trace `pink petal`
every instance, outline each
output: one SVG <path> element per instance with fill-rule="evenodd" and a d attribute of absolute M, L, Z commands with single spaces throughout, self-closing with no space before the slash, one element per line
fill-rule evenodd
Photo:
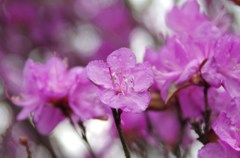
<path fill-rule="evenodd" d="M 39 97 L 32 96 L 28 96 L 24 95 L 22 96 L 16 97 L 12 97 L 11 100 L 13 103 L 19 106 L 22 106 L 23 107 L 22 111 L 18 114 L 17 119 L 20 120 L 27 119 L 25 118 L 29 117 L 31 112 L 35 112 L 34 111 L 37 107 L 42 106 L 43 102 L 41 101 Z"/>
<path fill-rule="evenodd" d="M 68 76 L 67 76 L 68 78 L 68 82 L 72 83 L 71 84 L 76 82 L 78 80 L 82 80 L 84 78 L 86 81 L 87 79 L 86 69 L 85 69 L 82 67 L 75 67 L 73 68 L 68 71 Z M 83 76 L 85 77 L 82 77 Z"/>
<path fill-rule="evenodd" d="M 121 48 L 111 53 L 107 58 L 107 62 L 111 69 L 111 70 L 115 71 L 120 69 L 121 70 L 126 70 L 134 67 L 136 63 L 136 59 L 135 55 L 130 49 L 126 48 Z"/>
<path fill-rule="evenodd" d="M 121 106 L 118 101 L 119 101 L 118 95 L 117 95 L 115 91 L 111 90 L 103 90 L 105 91 L 101 91 L 100 97 L 99 99 L 105 104 L 111 107 L 116 109 L 120 109 L 121 107 Z"/>
<path fill-rule="evenodd" d="M 144 61 L 146 61 L 150 63 L 150 64 L 154 66 L 159 65 L 159 59 L 160 55 L 159 54 L 161 53 L 154 52 L 154 50 L 150 48 L 147 48 L 144 55 Z"/>
<path fill-rule="evenodd" d="M 217 65 L 218 66 L 215 59 L 209 59 L 204 65 L 201 70 L 201 73 L 203 77 L 207 82 L 209 84 L 212 86 L 216 87 L 217 88 L 221 86 L 223 78 L 221 74 L 218 71 Z"/>
<path fill-rule="evenodd" d="M 224 149 L 220 144 L 214 143 L 210 143 L 206 145 L 202 148 L 201 149 L 198 154 L 198 158 L 222 158 L 220 157 L 225 158 L 226 154 L 224 151 Z"/>
<path fill-rule="evenodd" d="M 25 92 L 33 94 L 33 93 L 37 93 L 39 89 L 44 89 L 42 88 L 46 87 L 46 81 L 45 81 L 47 77 L 45 73 L 44 65 L 38 64 L 34 62 L 30 59 L 26 62 L 23 72 L 24 82 L 24 90 Z"/>
<path fill-rule="evenodd" d="M 193 74 L 197 73 L 197 72 L 199 68 L 199 64 L 200 65 L 198 61 L 199 60 L 192 60 L 192 61 L 188 63 L 183 71 L 177 80 L 178 81 L 175 81 L 176 84 L 188 81 L 189 80 L 190 80 L 193 75 Z"/>
<path fill-rule="evenodd" d="M 148 106 L 150 101 L 150 94 L 149 92 L 135 93 L 124 95 L 121 93 L 117 94 L 113 91 L 111 91 L 107 90 L 109 91 L 105 91 L 101 94 L 100 98 L 103 103 L 111 107 L 116 109 L 120 109 L 126 112 L 133 112 L 135 113 L 144 111 Z"/>
<path fill-rule="evenodd" d="M 89 63 L 86 68 L 87 70 L 87 74 L 90 80 L 96 84 L 96 85 L 103 86 L 105 88 L 112 88 L 112 82 L 110 74 L 108 65 L 103 61 L 101 60 L 97 60 Z"/>
<path fill-rule="evenodd" d="M 225 74 L 224 77 L 223 85 L 226 90 L 230 95 L 232 97 L 240 97 L 240 82 L 239 78 L 237 78 L 233 76 L 227 75 L 229 74 Z"/>
<path fill-rule="evenodd" d="M 54 56 L 52 57 L 48 60 L 46 64 L 44 64 L 45 68 L 47 69 L 50 76 L 52 77 L 56 77 L 66 72 L 67 70 L 68 64 L 67 66 L 67 61 L 63 60 L 61 60 L 61 59 Z"/>
<path fill-rule="evenodd" d="M 192 86 L 181 90 L 179 93 L 179 100 L 184 117 L 189 118 L 200 118 L 202 117 L 202 113 L 204 110 L 204 103 L 203 88 L 201 87 L 196 86 Z"/>
<path fill-rule="evenodd" d="M 228 144 L 236 150 L 240 151 L 240 148 L 239 139 L 237 139 L 239 136 L 239 132 L 237 128 L 233 126 L 231 121 L 229 117 L 227 117 L 226 113 L 222 113 L 214 123 L 213 125 L 213 129 L 217 135 L 218 135 L 220 139 Z"/>
<path fill-rule="evenodd" d="M 59 123 L 64 119 L 64 117 L 61 111 L 58 109 L 54 107 L 48 106 L 46 106 L 41 109 L 41 110 L 39 109 L 34 115 L 34 116 L 33 120 L 36 125 L 36 127 L 41 134 L 46 135 L 50 133 L 57 125 Z"/>
<path fill-rule="evenodd" d="M 66 61 L 60 59 L 56 57 L 51 57 L 44 66 L 47 78 L 45 81 L 48 84 L 46 85 L 48 86 L 44 87 L 44 91 L 46 94 L 47 95 L 52 97 L 56 96 L 57 97 L 62 97 L 66 94 L 69 89 L 69 87 L 72 85 L 66 80 L 67 78 L 67 65 Z"/>
<path fill-rule="evenodd" d="M 134 91 L 138 92 L 142 92 L 147 90 L 153 83 L 153 73 L 150 66 L 146 64 L 137 64 L 131 72 L 131 75 L 133 75 L 134 81 Z"/>
<path fill-rule="evenodd" d="M 71 91 L 69 97 L 70 106 L 73 111 L 82 121 L 92 118 L 94 118 L 107 115 L 106 114 L 105 107 L 107 106 L 102 103 L 101 103 L 98 97 L 99 89 L 89 81 L 87 82 L 80 82 L 76 84 Z"/>
<path fill-rule="evenodd" d="M 33 112 L 37 107 L 38 106 L 42 106 L 40 105 L 36 105 L 34 106 L 24 107 L 21 111 L 17 116 L 17 120 L 23 120 L 29 117 L 32 111 Z"/>
<path fill-rule="evenodd" d="M 173 8 L 168 14 L 166 19 L 167 23 L 168 26 L 174 31 L 179 33 L 183 32 L 192 33 L 196 30 L 198 26 L 207 21 L 207 19 L 200 11 L 198 3 L 194 0 L 189 0 L 191 1 L 186 2 L 182 8 L 181 9 L 176 7 Z"/>

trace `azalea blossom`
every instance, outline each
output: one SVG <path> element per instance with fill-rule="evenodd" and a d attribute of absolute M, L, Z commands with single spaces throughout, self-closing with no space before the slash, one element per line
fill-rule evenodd
<path fill-rule="evenodd" d="M 90 80 L 95 84 L 101 88 L 100 100 L 105 104 L 111 107 L 111 108 L 120 109 L 127 112 L 137 112 L 144 111 L 147 107 L 150 101 L 150 94 L 147 89 L 152 85 L 153 81 L 152 70 L 148 64 L 136 64 L 136 58 L 133 52 L 129 49 L 125 48 L 122 48 L 117 50 L 110 54 L 107 58 L 107 62 L 101 61 L 103 60 L 98 60 L 90 62 L 87 66 L 87 74 Z"/>
<path fill-rule="evenodd" d="M 154 51 L 150 49 L 147 50 L 145 56 L 145 61 L 148 61 L 152 66 L 154 74 L 154 78 L 161 92 L 163 99 L 166 100 L 169 93 L 173 87 L 177 86 L 182 83 L 190 81 L 194 75 L 198 74 L 201 66 L 205 59 L 206 59 L 207 55 L 205 55 L 205 51 L 203 49 L 205 45 L 194 43 L 191 37 L 187 36 L 181 37 L 172 37 L 167 40 L 166 45 L 162 47 L 159 51 Z"/>
<path fill-rule="evenodd" d="M 147 49 L 145 56 L 145 61 L 147 61 L 153 66 L 154 76 L 156 82 L 163 98 L 166 101 L 169 95 L 173 89 L 180 89 L 191 84 L 200 84 L 193 81 L 197 75 L 197 80 L 201 80 L 204 82 L 201 75 L 202 71 L 201 70 L 207 60 L 214 54 L 212 50 L 215 46 L 219 38 L 221 38 L 225 32 L 218 27 L 216 22 L 211 20 L 205 15 L 201 12 L 197 1 L 191 0 L 186 2 L 182 8 L 173 7 L 173 8 L 168 14 L 166 18 L 167 24 L 174 32 L 174 35 L 166 38 L 166 42 L 159 50 L 155 51 L 151 49 Z"/>
<path fill-rule="evenodd" d="M 77 79 L 78 74 L 83 70 L 79 67 L 72 69 L 68 70 L 66 61 L 60 59 L 54 56 L 53 56 L 45 64 L 37 63 L 30 59 L 26 63 L 23 72 L 23 81 L 22 94 L 19 96 L 11 98 L 12 102 L 17 105 L 22 107 L 23 109 L 18 116 L 18 120 L 23 120 L 30 116 L 33 116 L 33 120 L 39 132 L 43 134 L 47 134 L 52 131 L 55 126 L 65 118 L 65 114 L 71 112 L 68 102 L 68 95 L 71 88 L 75 83 Z"/>
<path fill-rule="evenodd" d="M 195 37 L 195 38 L 202 39 L 217 38 L 219 37 L 229 29 L 231 21 L 229 19 L 221 19 L 225 14 L 225 12 L 219 14 L 215 19 L 211 19 L 202 12 L 198 3 L 196 0 L 189 0 L 180 8 L 174 6 L 167 15 L 166 18 L 166 22 L 169 27 L 174 33 L 179 35 L 188 34 Z M 225 26 L 226 27 L 219 26 L 219 24 L 224 22 Z"/>

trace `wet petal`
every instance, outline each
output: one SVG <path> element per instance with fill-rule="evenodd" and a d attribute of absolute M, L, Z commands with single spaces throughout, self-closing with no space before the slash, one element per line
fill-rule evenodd
<path fill-rule="evenodd" d="M 135 55 L 130 49 L 126 48 L 121 48 L 111 53 L 107 58 L 107 62 L 111 69 L 111 70 L 115 71 L 116 70 L 126 70 L 134 67 L 136 63 L 136 59 Z"/>
<path fill-rule="evenodd" d="M 131 72 L 132 75 L 134 80 L 134 91 L 138 92 L 142 92 L 147 90 L 153 83 L 153 73 L 150 66 L 146 64 L 138 64 Z"/>
<path fill-rule="evenodd" d="M 103 103 L 110 106 L 111 107 L 116 109 L 120 109 L 126 112 L 132 112 L 136 113 L 137 112 L 141 112 L 145 110 L 148 106 L 150 101 L 150 94 L 149 92 L 135 93 L 124 95 L 121 93 L 117 94 L 113 91 L 105 91 L 101 94 L 100 98 Z"/>
<path fill-rule="evenodd" d="M 87 74 L 90 80 L 96 84 L 96 85 L 103 86 L 105 88 L 112 88 L 112 82 L 110 74 L 108 65 L 103 61 L 101 60 L 97 60 L 89 63 L 86 68 L 87 70 Z"/>

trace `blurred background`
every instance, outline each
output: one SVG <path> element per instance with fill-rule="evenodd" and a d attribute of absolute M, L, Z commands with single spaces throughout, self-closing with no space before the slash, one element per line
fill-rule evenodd
<path fill-rule="evenodd" d="M 19 94 L 19 86 L 21 85 L 22 71 L 26 59 L 31 58 L 37 61 L 44 61 L 50 56 L 55 53 L 62 58 L 68 58 L 69 67 L 79 65 L 84 66 L 90 61 L 94 59 L 105 59 L 108 54 L 121 47 L 129 47 L 136 53 L 138 61 L 142 61 L 145 50 L 148 47 L 159 48 L 164 42 L 164 38 L 172 33 L 166 25 L 165 20 L 166 13 L 175 5 L 182 6 L 186 0 L 20 0 L 0 0 L 0 93 L 1 97 L 0 104 L 0 158 L 26 158 L 26 154 L 25 147 L 19 142 L 19 138 L 23 136 L 28 138 L 32 154 L 34 158 L 85 158 L 87 153 L 87 149 L 84 143 L 71 126 L 67 120 L 63 122 L 48 136 L 43 136 L 38 134 L 30 120 L 20 122 L 16 121 L 16 116 L 20 109 L 9 102 L 5 95 L 6 87 L 9 94 L 14 95 Z M 123 158 L 122 147 L 115 133 L 110 132 L 112 128 L 112 121 L 89 120 L 85 123 L 87 130 L 87 135 L 94 151 L 104 158 Z M 214 18 L 224 7 L 232 19 L 232 29 L 237 35 L 240 31 L 240 11 L 239 6 L 229 0 L 200 0 L 201 10 L 207 14 L 210 18 Z M 168 119 L 163 112 L 157 119 L 156 125 L 161 125 L 162 120 L 163 126 L 173 130 L 179 130 L 172 118 Z M 192 145 L 188 149 L 188 158 L 194 158 L 197 154 L 197 150 L 202 147 L 200 143 L 190 141 Z M 137 153 L 141 150 L 141 143 L 144 133 L 141 133 L 138 138 L 134 138 L 134 143 L 130 145 L 131 149 Z M 159 157 L 158 151 L 153 148 L 149 148 L 148 155 L 153 158 Z M 132 138 L 131 131 L 135 134 L 133 129 L 125 128 L 123 119 L 123 127 L 131 143 Z M 168 138 L 165 137 L 167 131 L 162 131 L 159 129 L 158 131 L 165 142 L 171 141 L 172 137 Z M 136 121 L 132 121 L 134 128 L 138 129 L 139 119 L 141 120 L 141 116 L 136 116 Z M 193 131 L 188 131 L 189 138 L 196 137 Z M 136 157 L 141 157 L 137 154 L 132 155 Z M 170 154 L 169 157 L 175 157 Z M 144 157 L 144 153 L 140 156 Z"/>

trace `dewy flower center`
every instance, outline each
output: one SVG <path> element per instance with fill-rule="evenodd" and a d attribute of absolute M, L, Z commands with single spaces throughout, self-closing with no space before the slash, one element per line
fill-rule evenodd
<path fill-rule="evenodd" d="M 134 78 L 122 73 L 122 71 L 117 71 L 119 72 L 115 72 L 111 73 L 111 78 L 112 76 L 114 91 L 115 89 L 118 93 L 122 93 L 124 95 L 129 92 L 129 90 L 133 89 L 133 87 L 134 83 L 133 85 Z"/>

